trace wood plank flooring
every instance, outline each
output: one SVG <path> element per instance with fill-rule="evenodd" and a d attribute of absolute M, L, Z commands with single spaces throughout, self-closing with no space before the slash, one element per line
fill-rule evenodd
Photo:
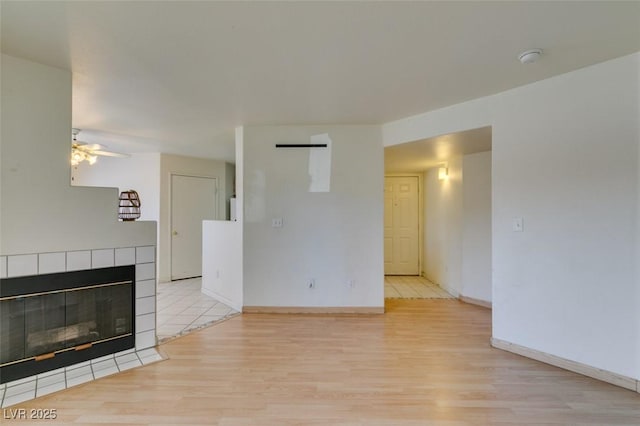
<path fill-rule="evenodd" d="M 11 408 L 56 408 L 59 422 L 67 424 L 105 424 L 334 425 L 413 425 L 578 424 L 640 424 L 640 394 L 492 348 L 489 344 L 491 311 L 448 299 L 387 300 L 387 313 L 383 315 L 310 315 L 245 314 L 174 340 L 159 347 L 171 359 L 98 380 Z"/>

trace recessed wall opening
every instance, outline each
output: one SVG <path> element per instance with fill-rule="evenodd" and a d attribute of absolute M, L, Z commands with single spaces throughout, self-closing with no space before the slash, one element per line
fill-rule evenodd
<path fill-rule="evenodd" d="M 491 302 L 491 165 L 492 127 L 483 127 L 392 146 L 385 147 L 385 210 L 384 214 L 385 298 L 443 298 L 454 297 L 488 306 Z"/>

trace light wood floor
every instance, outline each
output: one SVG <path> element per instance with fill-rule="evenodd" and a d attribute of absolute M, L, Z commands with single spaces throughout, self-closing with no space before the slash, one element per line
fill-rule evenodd
<path fill-rule="evenodd" d="M 174 340 L 159 347 L 171 359 L 109 377 L 20 405 L 27 408 L 56 408 L 59 422 L 66 423 L 272 425 L 405 425 L 586 424 L 640 424 L 640 394 L 489 347 L 491 311 L 454 300 L 415 299 L 411 300 L 388 300 L 386 315 L 337 316 L 245 314 Z"/>

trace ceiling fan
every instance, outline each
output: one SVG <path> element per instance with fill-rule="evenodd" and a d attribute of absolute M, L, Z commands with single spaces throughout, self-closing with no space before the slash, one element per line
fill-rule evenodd
<path fill-rule="evenodd" d="M 92 166 L 97 160 L 97 156 L 122 157 L 129 157 L 129 155 L 105 150 L 105 146 L 98 144 L 90 144 L 83 142 L 77 140 L 77 135 L 80 133 L 81 129 L 73 128 L 72 132 L 73 137 L 72 144 L 71 163 L 74 167 L 83 161 L 87 161 Z"/>

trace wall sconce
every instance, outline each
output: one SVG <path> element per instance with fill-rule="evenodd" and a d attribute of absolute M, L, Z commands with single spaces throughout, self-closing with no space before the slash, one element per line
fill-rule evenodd
<path fill-rule="evenodd" d="M 141 215 L 140 209 L 141 203 L 139 196 L 137 192 L 133 190 L 128 190 L 120 193 L 119 199 L 119 203 L 118 218 L 123 221 L 133 221 L 139 218 Z"/>
<path fill-rule="evenodd" d="M 438 179 L 440 180 L 444 180 L 448 179 L 449 175 L 448 174 L 448 167 L 444 166 L 446 167 L 440 167 L 438 170 Z"/>

